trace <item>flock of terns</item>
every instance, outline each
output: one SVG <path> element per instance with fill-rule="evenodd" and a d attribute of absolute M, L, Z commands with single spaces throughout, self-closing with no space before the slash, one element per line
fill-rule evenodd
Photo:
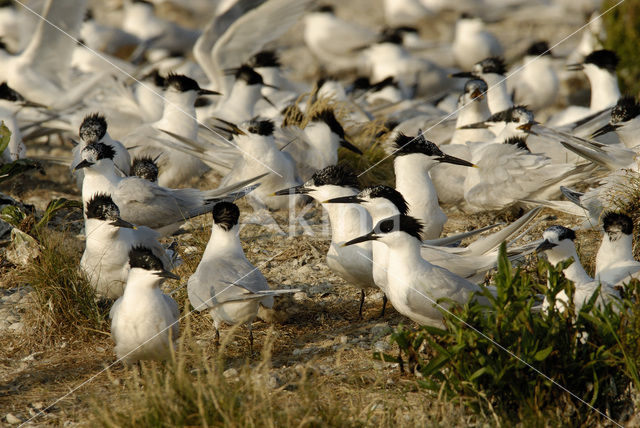
<path fill-rule="evenodd" d="M 86 0 L 48 1 L 37 11 L 20 2 L 0 8 L 0 31 L 3 35 L 0 116 L 12 134 L 2 162 L 25 158 L 29 141 L 44 141 L 55 133 L 69 136 L 74 145 L 69 156 L 41 160 L 68 164 L 83 195 L 85 246 L 80 267 L 100 298 L 111 300 L 111 330 L 118 358 L 127 364 L 169 357 L 179 333 L 180 307 L 160 287 L 180 262 L 175 246 L 165 247 L 159 239 L 176 233 L 187 219 L 212 212 L 212 233 L 199 265 L 187 281 L 188 299 L 195 310 L 210 312 L 217 335 L 222 324 L 248 324 L 251 341 L 251 324 L 264 308 L 272 308 L 276 297 L 300 290 L 271 288 L 262 273 L 245 258 L 238 232 L 240 213 L 235 201 L 244 197 L 257 213 L 296 209 L 317 202 L 327 211 L 332 232 L 326 265 L 361 292 L 360 317 L 366 289 L 381 289 L 394 309 L 421 325 L 442 325 L 442 297 L 461 303 L 482 298 L 484 276 L 496 267 L 499 244 L 507 241 L 509 259 L 515 261 L 534 251 L 546 253 L 551 263 L 574 259 L 563 273 L 577 286 L 573 301 L 578 309 L 597 291 L 599 305 L 615 300 L 640 265 L 632 256 L 633 224 L 628 214 L 616 212 L 609 195 L 636 173 L 640 103 L 617 88 L 617 54 L 598 45 L 605 36 L 599 16 L 591 17 L 575 50 L 567 53 L 568 67 L 552 56 L 547 42 L 535 40 L 509 75 L 500 42 L 473 13 L 489 9 L 509 16 L 516 2 L 462 1 L 452 43 L 444 44 L 422 39 L 413 25 L 422 19 L 437 19 L 445 5 L 436 0 L 388 0 L 383 3 L 387 26 L 379 31 L 339 18 L 339 9 L 310 0 L 171 1 L 177 6 L 213 17 L 204 29 L 194 30 L 158 16 L 155 3 L 125 0 L 121 5 L 91 5 Z M 543 205 L 584 218 L 584 227 L 601 227 L 604 232 L 593 279 L 582 268 L 574 243 L 575 231 L 562 226 L 549 227 L 539 241 L 517 246 Z M 385 158 L 393 159 L 395 186 L 377 185 L 361 189 L 357 173 L 338 161 L 340 147 L 364 156 L 373 144 L 385 148 Z M 303 44 L 324 75 L 312 84 L 292 79 L 280 62 L 277 40 L 300 22 Z M 452 236 L 441 236 L 448 217 L 442 207 L 470 213 L 525 207 L 523 217 L 495 232 L 489 227 Z M 561 85 L 583 72 L 591 86 L 590 105 L 558 107 Z M 570 4 L 529 1 L 515 5 L 523 10 L 534 7 L 541 16 L 563 16 Z M 186 188 L 212 169 L 223 177 L 217 190 Z M 358 140 L 358 133 L 376 119 L 386 127 L 369 141 Z M 30 30 L 17 37 L 9 24 L 17 22 Z M 563 311 L 569 300 L 563 291 L 554 304 Z M 465 247 L 458 242 L 481 232 L 488 232 Z M 360 76 L 352 82 L 330 76 Z M 578 184 L 589 189 L 584 194 L 571 188 Z"/>

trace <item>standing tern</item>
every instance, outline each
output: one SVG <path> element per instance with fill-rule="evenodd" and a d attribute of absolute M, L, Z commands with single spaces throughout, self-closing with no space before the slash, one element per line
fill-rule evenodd
<path fill-rule="evenodd" d="M 361 296 L 358 316 L 362 317 L 362 310 L 366 288 L 375 287 L 372 275 L 372 255 L 371 244 L 367 242 L 344 248 L 343 243 L 360 235 L 371 228 L 371 219 L 366 209 L 358 205 L 350 204 L 322 204 L 323 208 L 328 212 L 331 229 L 331 241 L 326 260 L 328 266 L 336 273 L 352 285 L 361 290 Z M 339 197 L 352 196 L 358 194 L 358 182 L 355 174 L 342 165 L 327 167 L 318 171 L 305 184 L 275 192 L 275 195 L 284 195 L 305 194 L 320 202 Z"/>
<path fill-rule="evenodd" d="M 640 103 L 632 96 L 622 96 L 611 110 L 611 117 L 609 123 L 600 128 L 593 133 L 590 138 L 596 138 L 610 132 L 615 131 L 621 143 L 630 149 L 634 148 L 640 144 Z"/>
<path fill-rule="evenodd" d="M 435 303 L 440 299 L 446 298 L 465 305 L 473 297 L 486 304 L 486 298 L 476 296 L 474 294 L 482 291 L 481 287 L 443 268 L 431 264 L 421 256 L 421 245 L 422 227 L 419 221 L 409 216 L 399 215 L 381 221 L 369 233 L 342 244 L 347 246 L 378 240 L 389 247 L 387 271 L 387 297 L 397 311 L 422 325 L 442 326 L 442 311 Z M 449 305 L 442 303 L 445 308 Z"/>
<path fill-rule="evenodd" d="M 394 164 L 394 169 L 396 177 L 396 189 L 403 195 L 409 206 L 409 215 L 419 220 L 424 226 L 420 229 L 424 239 L 434 239 L 439 237 L 448 218 L 438 203 L 438 195 L 429 175 L 430 170 L 438 163 L 448 163 L 468 167 L 475 167 L 471 162 L 443 153 L 435 144 L 425 139 L 421 131 L 416 137 L 410 137 L 400 133 L 393 142 Z"/>
<path fill-rule="evenodd" d="M 513 103 L 507 87 L 506 78 L 506 66 L 503 58 L 495 56 L 486 58 L 483 60 L 474 64 L 470 72 L 460 72 L 452 74 L 451 76 L 461 78 L 480 78 L 486 82 L 488 86 L 487 97 L 488 106 L 492 114 L 506 110 L 511 107 Z"/>
<path fill-rule="evenodd" d="M 161 261 L 147 248 L 140 246 L 132 249 L 129 253 L 130 270 L 124 293 L 114 304 L 110 312 L 112 337 L 115 343 L 115 351 L 118 358 L 128 365 L 136 363 L 142 360 L 166 360 L 170 359 L 179 335 L 179 328 L 178 321 L 180 313 L 177 303 L 169 296 L 164 294 L 160 288 L 165 278 L 179 279 L 178 276 L 164 269 Z"/>
<path fill-rule="evenodd" d="M 248 324 L 250 348 L 253 344 L 252 323 L 259 314 L 261 308 L 273 308 L 274 296 L 300 291 L 295 289 L 287 290 L 271 290 L 260 270 L 251 264 L 245 255 L 239 237 L 239 227 L 238 222 L 240 211 L 234 203 L 220 202 L 213 208 L 213 222 L 211 236 L 198 267 L 188 281 L 187 289 L 190 303 L 198 311 L 208 310 L 213 320 L 217 342 L 219 338 L 219 329 L 222 324 Z"/>
<path fill-rule="evenodd" d="M 99 296 L 110 299 L 114 299 L 122 295 L 129 271 L 128 260 L 129 251 L 135 246 L 143 245 L 155 254 L 159 259 L 166 270 L 172 270 L 174 265 L 171 259 L 159 242 L 160 235 L 151 229 L 143 226 L 137 227 L 121 219 L 119 209 L 112 199 L 110 195 L 98 193 L 91 197 L 85 206 L 85 249 L 80 262 L 80 268 L 87 276 L 91 284 Z"/>
<path fill-rule="evenodd" d="M 503 50 L 501 44 L 493 34 L 486 30 L 483 22 L 481 18 L 472 16 L 468 14 L 462 14 L 455 24 L 455 32 L 454 41 L 452 47 L 454 57 L 459 67 L 463 69 L 468 69 L 478 62 L 489 57 L 495 57 L 503 55 Z M 490 86 L 493 83 L 487 82 Z"/>
<path fill-rule="evenodd" d="M 531 110 L 536 111 L 553 105 L 558 97 L 559 81 L 553 62 L 553 57 L 546 41 L 540 41 L 532 43 L 527 50 L 522 62 L 522 68 L 520 69 L 516 79 L 509 80 L 510 84 L 513 80 L 514 99 L 517 104 L 525 105 Z"/>

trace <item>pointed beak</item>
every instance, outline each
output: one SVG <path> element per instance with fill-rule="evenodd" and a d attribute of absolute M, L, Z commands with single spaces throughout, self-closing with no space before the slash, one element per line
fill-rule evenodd
<path fill-rule="evenodd" d="M 537 124 L 539 123 L 535 121 L 531 121 L 517 127 L 516 129 L 526 131 L 524 132 L 528 132 L 531 130 L 532 126 Z"/>
<path fill-rule="evenodd" d="M 206 89 L 200 88 L 198 91 L 198 95 L 202 96 L 205 95 L 223 95 L 219 92 Z"/>
<path fill-rule="evenodd" d="M 583 70 L 584 66 L 582 63 L 576 63 L 574 64 L 568 64 L 566 67 L 567 70 L 572 71 L 578 71 Z"/>
<path fill-rule="evenodd" d="M 478 167 L 474 164 L 465 160 L 452 156 L 446 154 L 441 157 L 435 159 L 438 160 L 436 161 L 443 163 L 449 163 L 451 164 L 464 166 L 477 168 Z"/>
<path fill-rule="evenodd" d="M 24 107 L 39 108 L 47 109 L 49 108 L 45 105 L 25 100 L 24 101 L 20 101 L 19 104 Z"/>
<path fill-rule="evenodd" d="M 177 275 L 171 272 L 164 270 L 157 272 L 154 274 L 156 275 L 163 278 L 171 279 L 180 280 L 180 277 Z"/>
<path fill-rule="evenodd" d="M 344 139 L 343 138 L 340 142 L 341 147 L 361 155 L 363 154 L 361 150 L 357 147 L 351 143 Z"/>
<path fill-rule="evenodd" d="M 78 163 L 74 169 L 76 171 L 80 169 L 87 168 L 95 164 L 86 160 L 82 160 L 79 164 Z"/>
<path fill-rule="evenodd" d="M 449 77 L 452 78 L 474 78 L 475 76 L 470 72 L 459 72 L 455 73 L 449 74 Z"/>
<path fill-rule="evenodd" d="M 371 231 L 371 232 L 367 234 L 351 240 L 344 243 L 340 246 L 344 247 L 360 243 L 379 239 L 379 236 L 374 233 L 374 231 Z"/>
<path fill-rule="evenodd" d="M 484 97 L 484 93 L 480 90 L 479 89 L 475 89 L 471 94 L 471 99 L 476 100 L 480 100 Z"/>
<path fill-rule="evenodd" d="M 619 126 L 620 125 L 614 125 L 610 123 L 595 131 L 590 137 L 592 139 L 607 134 L 607 133 L 615 131 Z"/>
<path fill-rule="evenodd" d="M 136 227 L 132 224 L 120 218 L 119 218 L 109 223 L 109 224 L 116 227 L 127 228 L 132 229 L 136 229 Z"/>
<path fill-rule="evenodd" d="M 280 90 L 280 88 L 276 86 L 262 82 L 264 83 L 262 84 L 264 87 L 271 88 L 276 90 Z"/>
<path fill-rule="evenodd" d="M 263 95 L 261 98 L 264 100 L 270 105 L 275 108 L 277 108 L 275 104 L 267 97 Z"/>
<path fill-rule="evenodd" d="M 281 196 L 285 195 L 304 194 L 308 194 L 309 190 L 304 187 L 304 185 L 301 185 L 293 187 L 287 189 L 283 189 L 275 192 L 271 195 L 269 196 Z"/>
<path fill-rule="evenodd" d="M 553 248 L 558 245 L 553 243 L 548 240 L 544 240 L 541 244 L 536 247 L 535 252 L 538 253 L 546 251 Z"/>
<path fill-rule="evenodd" d="M 211 126 L 216 129 L 224 132 L 228 132 L 235 135 L 246 135 L 246 133 L 240 129 L 237 125 L 231 122 L 218 118 L 214 117 L 213 119 L 222 123 L 227 126 L 215 125 Z"/>
<path fill-rule="evenodd" d="M 360 198 L 358 198 L 356 194 L 351 196 L 347 196 L 334 198 L 320 202 L 323 203 L 350 203 L 359 204 L 364 202 L 364 200 Z"/>

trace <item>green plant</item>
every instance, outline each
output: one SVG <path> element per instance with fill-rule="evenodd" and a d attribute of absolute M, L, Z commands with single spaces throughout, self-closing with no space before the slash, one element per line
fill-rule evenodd
<path fill-rule="evenodd" d="M 463 396 L 476 411 L 492 410 L 503 422 L 524 421 L 539 421 L 533 425 L 559 418 L 555 423 L 584 424 L 592 423 L 602 416 L 584 404 L 581 400 L 614 418 L 622 418 L 630 406 L 625 393 L 633 382 L 639 388 L 637 363 L 640 352 L 638 341 L 638 311 L 630 297 L 637 297 L 638 285 L 628 287 L 631 294 L 618 305 L 611 304 L 601 310 L 594 306 L 595 297 L 577 313 L 571 302 L 563 313 L 553 307 L 556 294 L 565 289 L 572 303 L 573 284 L 564 278 L 562 271 L 570 261 L 554 267 L 541 259 L 538 269 L 547 273 L 548 285 L 536 283 L 531 276 L 518 269 L 514 271 L 509 262 L 504 245 L 500 249 L 498 272 L 495 278 L 496 296 L 487 291 L 482 292 L 491 305 L 485 306 L 475 302 L 451 306 L 451 312 L 443 312 L 445 328 L 423 327 L 416 331 L 400 328 L 392 338 L 424 378 L 418 382 L 425 388 L 442 392 L 450 398 Z M 542 293 L 551 303 L 551 309 L 538 311 L 533 308 L 539 304 L 536 292 Z M 431 356 L 419 351 L 423 341 Z M 559 384 L 577 396 L 569 395 Z"/>
<path fill-rule="evenodd" d="M 640 43 L 640 3 L 636 1 L 626 1 L 616 6 L 619 0 L 607 0 L 603 2 L 602 11 L 606 11 L 613 7 L 614 8 L 603 16 L 603 21 L 606 32 L 606 39 L 602 41 L 605 48 L 615 51 L 620 57 L 620 63 L 618 67 L 618 74 L 623 92 L 638 95 L 640 92 L 640 61 L 637 54 L 637 50 Z"/>

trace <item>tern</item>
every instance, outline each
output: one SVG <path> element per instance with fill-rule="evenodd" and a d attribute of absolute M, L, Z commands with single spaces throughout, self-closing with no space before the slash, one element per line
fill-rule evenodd
<path fill-rule="evenodd" d="M 115 344 L 115 351 L 118 358 L 122 360 L 124 364 L 130 365 L 143 360 L 167 360 L 171 358 L 179 332 L 178 320 L 180 313 L 177 303 L 169 296 L 164 294 L 160 288 L 165 279 L 179 279 L 178 276 L 164 269 L 161 261 L 147 248 L 140 246 L 132 249 L 129 253 L 129 259 L 130 269 L 124 293 L 114 304 L 110 311 L 111 323 L 111 334 Z"/>
<path fill-rule="evenodd" d="M 596 306 L 601 307 L 613 299 L 619 299 L 619 293 L 610 285 L 591 278 L 586 272 L 582 266 L 576 251 L 574 241 L 576 236 L 573 230 L 565 227 L 556 225 L 546 229 L 543 234 L 544 241 L 537 247 L 536 251 L 545 253 L 550 263 L 554 265 L 569 259 L 573 259 L 572 263 L 563 270 L 564 276 L 575 284 L 573 302 L 577 311 L 581 309 L 583 305 L 589 301 L 599 287 L 600 293 L 596 301 Z M 555 308 L 560 311 L 564 311 L 569 302 L 566 292 L 562 289 L 555 299 Z M 545 297 L 542 309 L 548 309 L 551 305 Z"/>
<path fill-rule="evenodd" d="M 464 69 L 468 69 L 478 62 L 489 57 L 495 57 L 503 55 L 503 50 L 497 38 L 491 33 L 485 29 L 483 21 L 478 17 L 474 17 L 465 13 L 456 21 L 454 41 L 452 47 L 454 57 L 458 66 Z M 491 86 L 493 82 L 487 82 Z"/>
<path fill-rule="evenodd" d="M 558 96 L 559 86 L 559 79 L 553 64 L 553 57 L 546 41 L 538 41 L 530 45 L 526 52 L 522 62 L 522 67 L 518 74 L 517 79 L 511 79 L 509 82 L 513 81 L 515 103 L 525 105 L 531 110 L 536 111 L 550 106 L 554 104 Z"/>
<path fill-rule="evenodd" d="M 238 221 L 240 212 L 235 204 L 227 202 L 219 202 L 212 211 L 213 221 L 211 236 L 198 267 L 188 281 L 187 289 L 190 303 L 198 311 L 208 310 L 213 320 L 217 342 L 219 338 L 219 329 L 222 324 L 248 324 L 250 348 L 253 344 L 252 323 L 259 314 L 261 308 L 273 308 L 274 296 L 300 291 L 295 289 L 271 290 L 260 270 L 251 264 L 245 255 L 238 235 L 239 231 Z"/>
<path fill-rule="evenodd" d="M 628 282 L 632 277 L 636 277 L 637 273 L 640 272 L 640 262 L 636 261 L 633 255 L 633 223 L 631 218 L 625 214 L 613 212 L 608 212 L 603 215 L 602 222 L 604 233 L 601 245 L 596 256 L 596 264 L 595 279 L 599 281 L 611 284 L 616 284 Z"/>
<path fill-rule="evenodd" d="M 452 74 L 451 77 L 468 78 L 480 78 L 486 82 L 488 86 L 487 99 L 488 105 L 491 112 L 493 114 L 509 109 L 513 104 L 511 97 L 508 91 L 505 74 L 506 74 L 506 66 L 503 58 L 496 56 L 486 58 L 481 61 L 474 64 L 470 72 L 460 72 Z"/>

